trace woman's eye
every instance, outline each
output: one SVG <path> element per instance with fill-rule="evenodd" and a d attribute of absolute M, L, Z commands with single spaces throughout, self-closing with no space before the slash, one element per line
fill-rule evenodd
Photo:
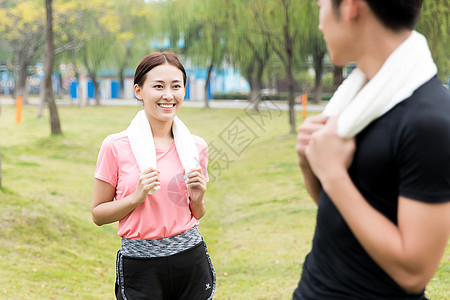
<path fill-rule="evenodd" d="M 163 88 L 163 86 L 158 84 L 158 85 L 153 86 L 158 89 Z"/>
<path fill-rule="evenodd" d="M 181 88 L 181 85 L 174 85 L 173 88 L 177 89 Z"/>

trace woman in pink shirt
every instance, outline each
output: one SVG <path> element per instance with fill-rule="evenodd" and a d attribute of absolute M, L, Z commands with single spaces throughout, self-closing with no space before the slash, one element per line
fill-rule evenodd
<path fill-rule="evenodd" d="M 98 157 L 95 174 L 92 209 L 92 216 L 95 224 L 102 225 L 119 221 L 118 233 L 122 238 L 122 246 L 117 255 L 116 299 L 212 299 L 215 288 L 215 273 L 202 237 L 198 229 L 199 220 L 206 212 L 204 196 L 208 179 L 207 171 L 208 151 L 206 142 L 200 137 L 193 135 L 188 138 L 196 152 L 199 167 L 185 172 L 180 154 L 184 147 L 176 146 L 174 121 L 184 99 L 186 80 L 186 71 L 173 52 L 151 53 L 143 59 L 136 69 L 134 80 L 134 89 L 137 99 L 143 102 L 144 123 L 148 122 L 153 140 L 156 165 L 142 170 L 134 144 L 130 142 L 132 136 L 129 129 L 109 136 L 103 141 Z"/>

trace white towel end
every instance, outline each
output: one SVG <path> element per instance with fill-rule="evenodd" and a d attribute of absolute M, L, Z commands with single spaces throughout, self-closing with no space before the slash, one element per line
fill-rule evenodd
<path fill-rule="evenodd" d="M 156 186 L 150 190 L 148 194 L 150 195 L 155 193 L 160 190 L 160 186 L 158 185 Z"/>

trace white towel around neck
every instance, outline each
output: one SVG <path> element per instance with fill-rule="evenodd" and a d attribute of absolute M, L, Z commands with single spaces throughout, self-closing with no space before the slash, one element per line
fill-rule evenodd
<path fill-rule="evenodd" d="M 409 37 L 390 55 L 376 75 L 369 81 L 362 71 L 357 68 L 353 71 L 337 90 L 322 113 L 329 116 L 338 116 L 338 135 L 349 139 L 357 134 L 373 121 L 387 112 L 399 103 L 411 96 L 413 92 L 437 74 L 437 68 L 434 62 L 425 37 L 414 30 Z"/>
<path fill-rule="evenodd" d="M 143 109 L 136 114 L 136 115 L 127 129 L 127 133 L 132 151 L 141 172 L 151 167 L 157 168 L 156 155 L 155 147 L 151 127 Z M 186 175 L 192 170 L 200 167 L 198 151 L 194 140 L 189 130 L 181 120 L 175 116 L 172 127 L 172 131 L 174 136 L 174 141 L 177 152 Z M 159 185 L 150 191 L 149 194 L 155 193 L 160 189 Z"/>

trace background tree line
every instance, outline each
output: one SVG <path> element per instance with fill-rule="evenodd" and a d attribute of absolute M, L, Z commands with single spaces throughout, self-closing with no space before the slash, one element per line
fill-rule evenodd
<path fill-rule="evenodd" d="M 99 105 L 98 71 L 102 69 L 116 69 L 123 89 L 125 69 L 133 69 L 145 54 L 159 49 L 152 48 L 152 41 L 169 39 L 172 51 L 182 55 L 184 60 L 189 59 L 194 64 L 207 70 L 206 90 L 211 79 L 211 73 L 214 68 L 219 69 L 224 64 L 231 65 L 238 69 L 250 84 L 249 100 L 257 112 L 263 89 L 276 87 L 276 80 L 284 80 L 287 86 L 291 132 L 295 132 L 296 127 L 294 110 L 295 98 L 294 87 L 299 85 L 303 92 L 312 93 L 315 103 L 322 98 L 323 74 L 333 74 L 334 86 L 338 85 L 343 79 L 342 68 L 330 67 L 324 42 L 318 29 L 318 8 L 315 0 L 123 0 L 119 1 L 109 0 L 0 0 L 0 65 L 6 65 L 15 77 L 16 87 L 14 96 L 22 96 L 27 103 L 27 78 L 30 74 L 30 68 L 38 62 L 53 62 L 44 72 L 58 72 L 60 63 L 70 64 L 75 68 L 77 78 L 82 71 L 93 80 L 95 88 L 95 99 Z M 435 59 L 438 65 L 440 79 L 445 82 L 450 74 L 450 53 L 449 22 L 450 0 L 425 1 L 417 29 L 427 36 Z M 52 108 L 52 96 L 43 89 L 41 93 L 41 105 L 37 116 L 41 116 L 45 106 Z M 51 109 L 52 134 L 62 133 L 57 120 L 57 106 Z M 314 70 L 314 85 L 304 84 L 308 69 Z M 49 5 L 51 5 L 50 18 L 45 18 Z M 51 24 L 51 33 L 47 32 Z M 205 107 L 209 106 L 206 98 Z M 180 38 L 183 45 L 179 46 Z"/>
<path fill-rule="evenodd" d="M 37 116 L 42 117 L 44 107 L 49 107 L 51 134 L 62 134 L 57 107 L 53 94 L 51 73 L 59 72 L 60 63 L 72 64 L 77 80 L 82 71 L 93 80 L 96 103 L 100 104 L 98 81 L 98 71 L 102 69 L 117 69 L 123 94 L 125 69 L 133 69 L 144 55 L 156 50 L 151 41 L 170 39 L 171 50 L 207 70 L 207 78 L 205 86 L 205 107 L 209 108 L 207 91 L 213 68 L 219 69 L 224 64 L 235 66 L 247 80 L 250 86 L 249 101 L 257 112 L 263 88 L 274 88 L 276 79 L 284 79 L 287 84 L 289 109 L 289 131 L 295 133 L 296 123 L 294 110 L 295 98 L 294 85 L 300 85 L 302 92 L 313 93 L 314 102 L 319 102 L 322 97 L 323 74 L 332 73 L 335 88 L 343 79 L 343 69 L 338 67 L 326 68 L 327 50 L 318 28 L 318 8 L 315 0 L 120 0 L 0 0 L 0 65 L 5 65 L 15 77 L 15 97 L 21 96 L 27 104 L 27 78 L 36 62 L 44 62 L 44 82 L 41 86 L 41 103 Z M 422 13 L 417 29 L 427 37 L 442 81 L 447 82 L 450 74 L 450 34 L 449 26 L 450 0 L 424 1 Z M 305 84 L 308 69 L 314 69 L 314 85 Z M 1 183 L 1 155 L 0 151 L 0 187 Z M 79 105 L 85 105 L 82 98 Z M 178 45 L 181 38 L 183 46 Z"/>

